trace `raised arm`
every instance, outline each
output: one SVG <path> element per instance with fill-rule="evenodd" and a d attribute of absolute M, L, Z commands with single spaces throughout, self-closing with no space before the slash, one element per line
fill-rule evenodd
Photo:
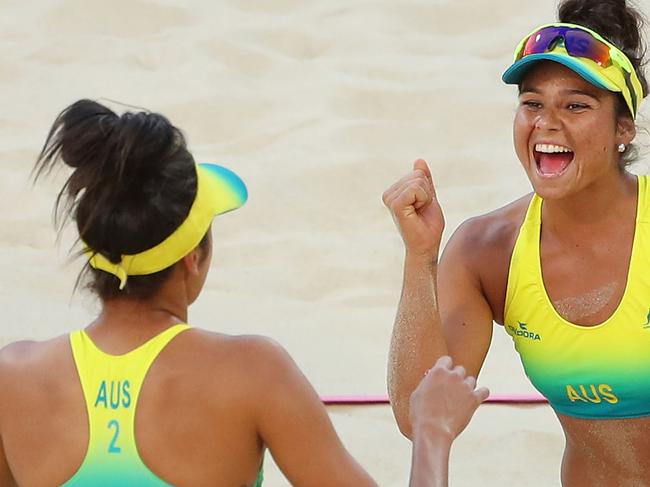
<path fill-rule="evenodd" d="M 391 212 L 405 245 L 404 279 L 402 293 L 395 321 L 389 354 L 388 375 L 388 387 L 392 407 L 400 430 L 410 439 L 409 399 L 425 372 L 443 355 L 451 355 L 456 362 L 466 366 L 469 374 L 477 375 L 491 341 L 492 313 L 482 292 L 478 276 L 471 262 L 472 258 L 467 231 L 458 231 L 451 239 L 439 265 L 438 256 L 441 236 L 444 225 L 443 213 L 437 200 L 429 168 L 423 160 L 417 160 L 412 172 L 392 186 L 383 195 L 384 202 Z"/>
<path fill-rule="evenodd" d="M 486 388 L 475 389 L 476 381 L 474 377 L 466 376 L 464 368 L 459 366 L 454 367 L 451 357 L 445 356 L 438 360 L 434 367 L 429 370 L 412 395 L 410 403 L 410 416 L 413 427 L 413 445 L 410 487 L 447 487 L 449 456 L 452 443 L 468 424 L 473 414 L 481 403 L 488 397 L 489 392 Z"/>

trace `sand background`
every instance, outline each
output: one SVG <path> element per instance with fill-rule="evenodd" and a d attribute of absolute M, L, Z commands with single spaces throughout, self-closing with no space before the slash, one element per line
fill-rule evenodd
<path fill-rule="evenodd" d="M 511 127 L 516 102 L 515 89 L 499 82 L 517 40 L 537 24 L 554 20 L 555 2 L 461 0 L 400 1 L 288 0 L 155 1 L 0 0 L 0 191 L 6 206 L 0 214 L 0 303 L 5 317 L 0 325 L 0 345 L 18 339 L 43 339 L 84 325 L 99 308 L 90 296 L 71 293 L 80 261 L 66 262 L 72 234 L 67 233 L 57 247 L 51 223 L 51 208 L 64 174 L 31 186 L 28 174 L 52 121 L 62 108 L 82 97 L 111 99 L 164 113 L 185 132 L 197 160 L 218 162 L 235 168 L 248 183 L 251 198 L 244 209 L 214 222 L 215 256 L 205 292 L 190 312 L 193 325 L 231 333 L 254 333 L 272 336 L 285 346 L 321 394 L 384 394 L 388 343 L 401 284 L 402 243 L 380 199 L 382 190 L 407 171 L 416 156 L 430 161 L 447 219 L 445 239 L 462 220 L 506 203 L 531 190 L 512 150 Z M 483 406 L 453 450 L 452 485 L 557 485 L 563 441 L 561 431 L 548 407 Z M 409 443 L 399 435 L 388 407 L 330 407 L 332 417 L 346 444 L 382 486 L 404 486 L 408 475 Z M 531 392 L 509 338 L 498 327 L 480 381 L 497 393 Z M 273 487 L 289 485 L 268 458 L 266 485 Z M 649 0 L 641 8 L 650 13 Z"/>

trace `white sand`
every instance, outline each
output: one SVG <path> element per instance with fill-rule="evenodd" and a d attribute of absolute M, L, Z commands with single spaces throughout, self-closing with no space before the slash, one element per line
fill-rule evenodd
<path fill-rule="evenodd" d="M 214 267 L 203 296 L 191 311 L 194 325 L 232 333 L 257 333 L 272 336 L 283 343 L 321 393 L 385 393 L 385 367 L 390 331 L 401 284 L 402 243 L 379 197 L 386 187 L 410 168 L 411 161 L 420 155 L 430 160 L 447 218 L 447 236 L 463 219 L 501 205 L 530 190 L 510 143 L 516 90 L 499 82 L 517 40 L 535 25 L 554 18 L 554 2 L 459 0 L 300 1 L 296 0 L 161 1 L 7 0 L 0 3 L 0 155 L 5 211 L 0 212 L 0 302 L 4 315 L 0 331 L 0 345 L 20 338 L 45 338 L 83 325 L 97 308 L 90 297 L 70 295 L 80 263 L 65 264 L 69 236 L 57 250 L 50 222 L 51 207 L 61 178 L 31 188 L 27 175 L 56 112 L 80 97 L 104 97 L 163 112 L 185 130 L 197 160 L 221 162 L 236 169 L 248 181 L 251 197 L 245 209 L 217 220 Z M 557 484 L 563 440 L 560 429 L 548 407 L 521 408 L 485 406 L 453 450 L 452 485 L 511 485 L 544 486 Z M 409 457 L 408 443 L 399 436 L 388 407 L 331 408 L 332 417 L 345 441 L 382 486 L 406 486 Z M 511 344 L 499 328 L 480 381 L 498 393 L 531 391 Z M 269 459 L 266 486 L 287 486 Z"/>

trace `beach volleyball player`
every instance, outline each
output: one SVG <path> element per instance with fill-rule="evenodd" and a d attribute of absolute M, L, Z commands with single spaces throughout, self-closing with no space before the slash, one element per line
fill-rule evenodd
<path fill-rule="evenodd" d="M 372 486 L 377 485 L 343 447 L 317 394 L 284 350 L 268 338 L 214 333 L 187 326 L 189 306 L 200 294 L 210 266 L 212 247 L 210 227 L 214 216 L 241 207 L 248 197 L 244 182 L 232 171 L 214 164 L 195 164 L 180 131 L 161 115 L 147 112 L 117 114 L 97 102 L 82 100 L 65 109 L 55 121 L 35 169 L 45 174 L 61 160 L 73 170 L 58 199 L 59 219 L 74 219 L 87 260 L 89 286 L 103 304 L 101 314 L 83 330 L 42 342 L 17 342 L 0 350 L 0 487 L 63 486 L 259 486 L 262 482 L 262 461 L 267 447 L 290 482 L 297 486 Z M 449 442 L 464 428 L 479 403 L 487 397 L 486 389 L 475 390 L 475 382 L 443 357 L 416 390 L 410 414 L 419 433 L 413 459 L 416 469 L 412 486 L 427 485 L 435 474 L 437 481 L 445 481 Z"/>
<path fill-rule="evenodd" d="M 528 377 L 554 408 L 567 438 L 561 476 L 566 486 L 650 486 L 650 274 L 650 178 L 634 176 L 625 169 L 634 158 L 635 121 L 642 99 L 647 95 L 641 13 L 621 0 L 564 0 L 559 7 L 559 23 L 538 26 L 517 45 L 514 64 L 502 76 L 506 83 L 519 85 L 519 102 L 514 121 L 514 148 L 535 192 L 485 215 L 465 221 L 453 234 L 438 264 L 438 250 L 444 223 L 427 163 L 417 160 L 413 171 L 386 191 L 383 198 L 401 232 L 406 248 L 403 292 L 395 323 L 389 368 L 389 388 L 395 415 L 404 434 L 411 435 L 406 402 L 423 371 L 441 355 L 449 354 L 472 375 L 478 375 L 489 347 L 494 320 L 512 336 Z"/>

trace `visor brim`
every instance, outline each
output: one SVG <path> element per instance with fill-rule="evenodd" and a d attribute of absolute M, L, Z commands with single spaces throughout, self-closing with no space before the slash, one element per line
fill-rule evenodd
<path fill-rule="evenodd" d="M 207 191 L 205 195 L 209 200 L 207 203 L 212 211 L 214 216 L 234 210 L 244 205 L 248 197 L 247 187 L 241 178 L 234 172 L 222 166 L 208 163 L 201 163 L 197 165 L 198 177 L 202 178 L 206 184 Z"/>
<path fill-rule="evenodd" d="M 506 84 L 520 84 L 528 71 L 537 63 L 544 60 L 553 61 L 563 65 L 575 72 L 591 84 L 599 88 L 610 91 L 617 92 L 621 91 L 617 86 L 605 77 L 595 72 L 578 58 L 559 53 L 548 52 L 548 53 L 533 54 L 526 56 L 512 64 L 503 74 L 502 79 Z"/>

